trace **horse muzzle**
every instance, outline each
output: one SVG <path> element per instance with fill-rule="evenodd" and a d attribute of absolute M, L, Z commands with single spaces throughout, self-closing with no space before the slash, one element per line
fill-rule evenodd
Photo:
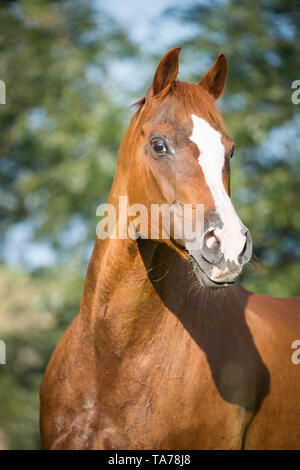
<path fill-rule="evenodd" d="M 252 254 L 252 239 L 249 231 L 242 223 L 239 233 L 231 233 L 223 229 L 218 226 L 214 227 L 210 226 L 205 231 L 199 249 L 193 250 L 188 250 L 189 256 L 194 268 L 194 271 L 201 285 L 205 287 L 225 287 L 234 284 L 237 280 L 241 272 L 244 265 L 249 262 Z"/>

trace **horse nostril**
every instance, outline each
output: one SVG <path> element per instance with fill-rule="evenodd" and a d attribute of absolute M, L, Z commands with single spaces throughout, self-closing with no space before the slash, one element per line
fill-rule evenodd
<path fill-rule="evenodd" d="M 202 256 L 205 260 L 206 261 L 211 264 L 218 265 L 221 261 L 223 256 L 220 249 L 220 242 L 216 235 L 215 236 L 215 231 L 216 230 L 212 229 L 205 234 L 203 239 Z"/>
<path fill-rule="evenodd" d="M 243 260 L 243 257 L 247 249 L 247 239 L 246 237 L 245 243 L 243 249 L 239 255 L 238 258 L 239 263 L 242 264 Z"/>
<path fill-rule="evenodd" d="M 205 246 L 209 249 L 215 249 L 219 247 L 220 245 L 219 241 L 215 235 L 214 232 L 214 230 L 212 230 L 205 235 L 204 240 Z"/>
<path fill-rule="evenodd" d="M 252 253 L 252 241 L 250 233 L 247 229 L 245 233 L 246 240 L 245 238 L 245 243 L 243 249 L 239 255 L 238 258 L 239 263 L 241 264 L 245 264 L 246 263 L 250 260 Z"/>

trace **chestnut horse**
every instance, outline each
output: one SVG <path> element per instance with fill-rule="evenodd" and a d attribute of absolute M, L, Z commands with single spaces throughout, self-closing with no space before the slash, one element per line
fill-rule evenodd
<path fill-rule="evenodd" d="M 300 365 L 293 359 L 293 343 L 300 338 L 300 298 L 283 299 L 251 293 L 235 282 L 243 266 L 249 259 L 252 251 L 250 234 L 237 215 L 229 197 L 230 159 L 235 145 L 226 133 L 215 103 L 225 87 L 226 61 L 221 53 L 210 70 L 197 85 L 177 81 L 179 48 L 173 48 L 162 58 L 148 92 L 140 102 L 120 147 L 116 173 L 108 202 L 115 207 L 118 225 L 126 232 L 132 221 L 125 218 L 119 209 L 119 196 L 126 196 L 128 206 L 141 203 L 150 211 L 151 204 L 204 205 L 204 223 L 199 243 L 191 249 L 184 239 L 174 239 L 174 219 L 171 220 L 170 237 L 151 237 L 139 232 L 140 226 L 134 225 L 137 236 L 97 238 L 87 273 L 80 311 L 61 339 L 50 360 L 41 387 L 41 435 L 45 449 L 300 449 Z"/>

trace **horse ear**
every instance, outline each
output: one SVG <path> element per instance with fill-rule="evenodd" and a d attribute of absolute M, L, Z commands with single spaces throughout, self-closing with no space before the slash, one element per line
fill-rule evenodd
<path fill-rule="evenodd" d="M 203 77 L 199 83 L 202 87 L 208 91 L 214 98 L 214 99 L 218 99 L 222 93 L 225 85 L 227 72 L 227 66 L 225 57 L 223 54 L 219 54 L 214 64 L 208 73 Z"/>
<path fill-rule="evenodd" d="M 177 77 L 179 65 L 178 56 L 181 49 L 180 47 L 176 47 L 169 50 L 162 58 L 159 64 L 154 77 L 152 85 L 152 92 L 154 96 L 165 90 L 169 89 L 176 78 Z"/>

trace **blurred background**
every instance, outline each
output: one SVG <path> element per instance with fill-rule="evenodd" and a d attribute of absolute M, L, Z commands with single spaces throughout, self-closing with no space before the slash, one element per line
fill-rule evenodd
<path fill-rule="evenodd" d="M 300 78 L 300 0 L 212 0 L 186 1 L 152 0 L 148 3 L 137 0 L 86 1 L 82 0 L 33 0 L 5 1 L 0 2 L 0 79 L 6 83 L 6 104 L 0 104 L 0 339 L 6 342 L 6 364 L 0 366 L 0 449 L 40 449 L 38 420 L 39 408 L 38 392 L 42 376 L 51 353 L 63 332 L 78 312 L 86 269 L 96 235 L 96 207 L 106 200 L 113 178 L 119 144 L 132 116 L 131 104 L 143 96 L 150 84 L 160 58 L 170 47 L 181 46 L 179 79 L 197 81 L 209 70 L 219 52 L 223 52 L 228 59 L 229 77 L 220 106 L 229 133 L 236 143 L 236 151 L 232 163 L 232 198 L 239 214 L 252 233 L 255 256 L 241 279 L 244 286 L 257 292 L 278 296 L 300 295 L 300 105 L 292 104 L 292 82 Z"/>

